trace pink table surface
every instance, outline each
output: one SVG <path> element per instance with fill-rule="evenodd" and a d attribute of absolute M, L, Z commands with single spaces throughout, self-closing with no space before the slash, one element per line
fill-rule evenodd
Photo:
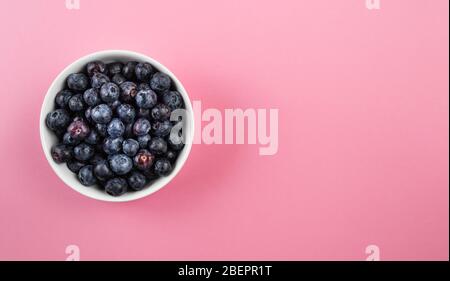
<path fill-rule="evenodd" d="M 64 0 L 2 1 L 0 12 L 0 73 L 1 85 L 0 120 L 1 175 L 0 215 L 0 260 L 65 260 L 67 245 L 78 245 L 81 260 L 198 260 L 366 260 L 366 246 L 373 244 L 378 247 L 381 260 L 446 260 L 449 256 L 449 123 L 448 0 L 382 0 L 380 10 L 367 10 L 364 0 L 238 0 L 214 1 L 80 0 L 80 10 L 66 9 Z M 41 148 L 38 123 L 40 107 L 50 83 L 65 66 L 83 55 L 103 49 L 129 49 L 149 55 L 169 67 L 182 81 L 193 100 L 201 100 L 203 108 L 279 108 L 279 150 L 274 156 L 259 156 L 258 145 L 194 145 L 186 166 L 170 185 L 145 199 L 122 204 L 100 202 L 84 197 L 65 186 L 48 165 Z"/>

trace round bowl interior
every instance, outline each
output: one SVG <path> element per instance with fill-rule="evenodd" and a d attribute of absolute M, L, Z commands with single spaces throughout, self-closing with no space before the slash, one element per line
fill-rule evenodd
<path fill-rule="evenodd" d="M 109 50 L 107 51 L 102 51 L 87 55 L 75 61 L 63 70 L 52 83 L 46 95 L 41 109 L 40 120 L 40 134 L 42 146 L 46 157 L 50 165 L 57 175 L 70 187 L 80 193 L 88 197 L 104 201 L 117 202 L 122 202 L 134 200 L 150 195 L 163 187 L 171 181 L 177 174 L 184 164 L 190 152 L 192 144 L 194 128 L 194 115 L 188 94 L 178 79 L 167 68 L 157 61 L 147 56 L 135 52 L 119 50 Z M 124 62 L 128 61 L 149 62 L 159 71 L 165 73 L 170 76 L 177 90 L 182 96 L 184 100 L 186 112 L 186 121 L 182 131 L 185 132 L 185 146 L 180 152 L 175 164 L 172 172 L 168 176 L 159 178 L 152 182 L 141 191 L 128 192 L 118 197 L 113 197 L 96 187 L 87 187 L 82 185 L 78 180 L 75 174 L 68 169 L 65 163 L 59 164 L 55 163 L 52 158 L 50 153 L 52 145 L 56 144 L 58 138 L 45 125 L 46 114 L 55 108 L 54 99 L 57 93 L 65 87 L 66 77 L 72 73 L 81 72 L 87 63 L 94 60 L 100 60 L 107 63 L 115 61 L 119 61 Z"/>

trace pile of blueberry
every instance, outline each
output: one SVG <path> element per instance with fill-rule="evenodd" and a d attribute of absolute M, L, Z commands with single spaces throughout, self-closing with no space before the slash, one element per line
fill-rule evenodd
<path fill-rule="evenodd" d="M 46 115 L 46 125 L 57 135 L 59 142 L 50 149 L 54 162 L 67 164 L 68 169 L 76 174 L 82 185 L 89 186 L 97 185 L 110 195 L 119 196 L 129 191 L 139 191 L 156 178 L 169 175 L 180 151 L 184 147 L 181 134 L 169 134 L 176 122 L 169 119 L 173 110 L 184 108 L 183 99 L 168 75 L 157 71 L 150 63 L 130 61 L 125 63 L 115 62 L 106 64 L 101 61 L 92 61 L 87 64 L 83 72 L 70 74 L 66 80 L 67 87 L 59 92 L 55 98 L 55 109 Z"/>

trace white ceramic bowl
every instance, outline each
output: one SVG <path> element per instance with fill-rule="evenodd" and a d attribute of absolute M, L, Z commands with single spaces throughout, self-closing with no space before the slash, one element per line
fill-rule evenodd
<path fill-rule="evenodd" d="M 175 75 L 159 62 L 145 55 L 134 52 L 122 50 L 106 50 L 87 55 L 77 60 L 68 66 L 58 75 L 49 88 L 42 105 L 39 124 L 41 141 L 44 152 L 48 162 L 58 176 L 70 187 L 83 195 L 100 200 L 114 202 L 122 202 L 134 200 L 150 195 L 168 184 L 178 173 L 187 159 L 191 149 L 193 139 L 194 125 L 194 116 L 189 97 L 181 82 L 177 79 Z M 56 95 L 65 85 L 66 78 L 69 74 L 82 71 L 86 64 L 94 60 L 100 60 L 106 62 L 119 61 L 123 62 L 130 61 L 150 62 L 157 70 L 165 73 L 170 76 L 178 91 L 182 96 L 184 100 L 186 112 L 186 122 L 182 132 L 186 135 L 185 145 L 177 159 L 172 172 L 168 176 L 159 178 L 140 191 L 132 192 L 128 192 L 118 197 L 113 197 L 96 187 L 87 187 L 82 185 L 78 180 L 75 174 L 68 169 L 65 163 L 59 164 L 55 163 L 52 158 L 50 153 L 52 145 L 57 142 L 57 138 L 45 125 L 46 114 L 55 108 L 54 99 Z"/>

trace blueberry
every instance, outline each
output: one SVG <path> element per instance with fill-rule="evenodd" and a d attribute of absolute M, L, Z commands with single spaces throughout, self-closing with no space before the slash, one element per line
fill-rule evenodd
<path fill-rule="evenodd" d="M 91 165 L 86 165 L 79 170 L 78 174 L 78 178 L 81 184 L 82 184 L 85 186 L 91 186 L 95 184 L 96 183 L 96 179 L 93 172 L 93 166 Z"/>
<path fill-rule="evenodd" d="M 152 181 L 157 179 L 158 177 L 159 179 L 159 175 L 156 174 L 153 169 L 145 169 L 147 170 L 142 170 L 141 173 L 146 177 L 148 181 Z"/>
<path fill-rule="evenodd" d="M 151 64 L 147 63 L 143 62 L 145 63 L 138 63 L 135 68 L 135 74 L 137 79 L 141 81 L 148 81 L 150 78 L 153 72 L 153 66 L 152 68 Z"/>
<path fill-rule="evenodd" d="M 106 184 L 105 185 L 105 192 L 110 195 L 113 196 L 119 196 L 127 192 L 128 185 L 127 184 L 126 180 L 121 178 L 114 178 L 109 180 L 108 180 Z"/>
<path fill-rule="evenodd" d="M 84 105 L 83 98 L 81 94 L 76 94 L 71 97 L 68 104 L 69 109 L 73 112 L 76 112 L 81 111 L 84 109 Z"/>
<path fill-rule="evenodd" d="M 137 119 L 133 126 L 133 133 L 137 136 L 141 136 L 146 134 L 150 131 L 151 125 L 149 121 L 147 119 L 143 118 L 138 118 L 140 119 Z"/>
<path fill-rule="evenodd" d="M 121 120 L 117 118 L 113 118 L 109 124 L 108 123 L 107 129 L 108 135 L 113 138 L 118 138 L 116 137 L 122 136 L 125 130 L 125 126 Z"/>
<path fill-rule="evenodd" d="M 109 105 L 110 107 L 114 112 L 122 103 L 118 100 L 115 101 L 111 103 L 108 103 L 108 107 Z"/>
<path fill-rule="evenodd" d="M 172 166 L 169 160 L 162 158 L 164 159 L 160 159 L 155 162 L 154 170 L 156 174 L 157 174 L 160 176 L 167 176 L 172 170 Z"/>
<path fill-rule="evenodd" d="M 122 148 L 123 137 L 114 138 L 108 137 L 109 138 L 105 138 L 103 144 L 103 148 L 104 152 L 111 155 L 111 154 L 115 154 L 120 152 Z"/>
<path fill-rule="evenodd" d="M 148 150 L 144 149 L 142 149 L 134 156 L 133 160 L 134 164 L 138 170 L 145 170 L 149 169 L 152 165 L 155 158 L 153 154 L 151 154 Z"/>
<path fill-rule="evenodd" d="M 120 90 L 118 86 L 115 84 L 111 82 L 109 82 L 102 85 L 100 91 L 100 96 L 103 101 L 107 103 L 112 103 L 117 100 L 118 100 L 120 94 Z"/>
<path fill-rule="evenodd" d="M 138 91 L 145 90 L 151 90 L 150 85 L 147 83 L 140 83 L 137 88 Z"/>
<path fill-rule="evenodd" d="M 105 137 L 107 136 L 107 124 L 95 124 L 95 128 L 97 132 L 98 132 L 100 136 Z"/>
<path fill-rule="evenodd" d="M 74 74 L 70 74 L 67 79 L 67 85 L 69 89 L 79 91 L 83 91 L 87 89 L 89 85 L 89 80 L 87 76 L 85 74 L 81 73 L 72 73 Z"/>
<path fill-rule="evenodd" d="M 114 76 L 114 75 L 122 73 L 123 65 L 124 67 L 123 63 L 119 62 L 112 62 L 114 63 L 110 63 L 106 66 L 108 67 L 108 72 L 110 76 Z"/>
<path fill-rule="evenodd" d="M 120 92 L 120 97 L 123 102 L 129 103 L 134 102 L 134 99 L 137 93 L 137 87 L 135 83 L 128 81 L 125 82 L 121 84 L 120 83 L 121 94 Z"/>
<path fill-rule="evenodd" d="M 55 97 L 55 101 L 56 105 L 60 108 L 67 108 L 68 106 L 69 101 L 73 94 L 70 90 L 63 90 L 59 92 L 58 92 L 56 96 Z"/>
<path fill-rule="evenodd" d="M 163 103 L 170 107 L 173 110 L 181 108 L 183 108 L 183 99 L 180 93 L 176 91 L 167 91 L 169 92 L 165 92 L 162 96 L 162 99 Z"/>
<path fill-rule="evenodd" d="M 52 146 L 51 151 L 51 155 L 53 159 L 56 163 L 61 163 L 66 162 L 72 158 L 72 149 L 71 147 L 64 144 L 60 144 Z"/>
<path fill-rule="evenodd" d="M 157 102 L 157 96 L 155 92 L 151 90 L 140 90 L 136 95 L 135 99 L 136 101 L 136 105 L 141 108 L 148 109 L 149 109 L 155 106 Z"/>
<path fill-rule="evenodd" d="M 118 85 L 120 85 L 125 82 L 126 82 L 126 78 L 122 75 L 120 74 L 116 74 L 112 77 L 111 81 Z"/>
<path fill-rule="evenodd" d="M 169 160 L 172 164 L 175 161 L 178 155 L 177 154 L 175 151 L 170 150 L 165 154 L 165 158 Z"/>
<path fill-rule="evenodd" d="M 150 109 L 139 108 L 138 111 L 138 115 L 137 113 L 138 117 L 148 118 L 146 119 L 150 118 Z"/>
<path fill-rule="evenodd" d="M 85 143 L 82 143 L 74 147 L 73 152 L 74 158 L 80 161 L 86 161 L 90 159 L 94 154 L 95 152 L 93 147 L 92 146 Z"/>
<path fill-rule="evenodd" d="M 86 104 L 90 106 L 93 106 L 98 105 L 101 101 L 101 100 L 99 96 L 98 89 L 94 88 L 90 88 L 85 91 L 83 95 L 83 99 Z"/>
<path fill-rule="evenodd" d="M 125 125 L 125 131 L 123 136 L 126 138 L 130 138 L 133 137 L 133 123 L 130 123 Z"/>
<path fill-rule="evenodd" d="M 139 144 L 140 148 L 147 148 L 148 144 L 148 143 L 151 139 L 151 136 L 149 134 L 145 134 L 147 135 L 138 136 L 137 140 Z"/>
<path fill-rule="evenodd" d="M 139 142 L 134 139 L 127 139 L 123 141 L 122 145 L 122 149 L 124 153 L 128 156 L 132 157 L 135 156 L 139 149 L 140 148 L 139 143 Z"/>
<path fill-rule="evenodd" d="M 162 155 L 166 153 L 167 151 L 167 143 L 163 138 L 157 137 L 155 137 L 151 139 L 148 146 L 150 151 L 151 152 L 157 155 Z"/>
<path fill-rule="evenodd" d="M 98 153 L 96 153 L 89 161 L 89 163 L 95 166 L 96 165 L 99 163 L 104 162 L 105 160 L 105 159 L 102 154 Z"/>
<path fill-rule="evenodd" d="M 131 175 L 127 178 L 128 184 L 133 190 L 138 191 L 143 189 L 147 183 L 147 179 L 146 178 L 142 173 L 136 171 L 131 173 Z"/>
<path fill-rule="evenodd" d="M 69 145 L 73 146 L 79 144 L 80 142 L 80 140 L 76 138 L 73 138 L 69 132 L 66 132 L 63 136 L 62 143 L 63 141 L 63 144 Z"/>
<path fill-rule="evenodd" d="M 74 173 L 78 173 L 80 169 L 86 165 L 87 164 L 83 164 L 85 163 L 73 159 L 73 160 L 68 161 L 67 164 L 68 169 Z"/>
<path fill-rule="evenodd" d="M 136 114 L 134 107 L 128 104 L 122 104 L 118 106 L 116 111 L 119 118 L 125 123 L 130 123 L 134 121 Z"/>
<path fill-rule="evenodd" d="M 54 132 L 54 133 L 58 139 L 62 139 L 65 133 L 65 130 L 63 129 L 59 129 L 55 131 Z"/>
<path fill-rule="evenodd" d="M 99 73 L 106 74 L 107 70 L 105 64 L 101 61 L 91 61 L 93 62 L 89 62 L 86 67 L 86 71 L 91 78 L 95 73 Z"/>
<path fill-rule="evenodd" d="M 91 130 L 90 134 L 86 137 L 85 142 L 92 145 L 98 144 L 100 141 L 101 137 L 97 130 Z"/>
<path fill-rule="evenodd" d="M 154 135 L 160 137 L 164 137 L 170 134 L 172 127 L 172 125 L 170 121 L 166 120 L 164 121 L 157 121 L 152 124 L 152 130 Z"/>
<path fill-rule="evenodd" d="M 171 112 L 171 108 L 166 105 L 167 104 L 160 104 L 162 103 L 158 104 L 151 110 L 151 115 L 154 120 L 158 120 L 162 121 L 167 120 L 170 118 Z"/>
<path fill-rule="evenodd" d="M 67 128 L 67 132 L 69 133 L 70 137 L 76 140 L 82 140 L 86 138 L 90 133 L 90 129 L 86 122 L 81 118 L 76 117 L 70 124 Z"/>
<path fill-rule="evenodd" d="M 46 117 L 46 124 L 48 128 L 54 131 L 61 130 L 63 130 L 70 122 L 70 117 L 66 110 L 62 109 L 57 109 L 53 111 L 48 113 Z"/>
<path fill-rule="evenodd" d="M 138 63 L 134 61 L 130 61 L 125 64 L 122 70 L 122 75 L 129 80 L 133 79 L 135 76 L 135 68 L 137 64 Z"/>
<path fill-rule="evenodd" d="M 113 177 L 114 175 L 109 166 L 108 161 L 102 161 L 94 165 L 94 175 L 101 181 L 105 181 Z"/>
<path fill-rule="evenodd" d="M 155 91 L 159 92 L 163 92 L 169 90 L 171 85 L 171 81 L 170 77 L 166 74 L 160 72 L 156 72 L 152 77 L 150 83 L 150 87 Z"/>
<path fill-rule="evenodd" d="M 105 124 L 110 122 L 112 118 L 112 111 L 110 107 L 108 105 L 104 104 L 101 104 L 96 106 L 92 109 L 91 116 L 92 120 L 97 123 L 101 124 Z"/>
<path fill-rule="evenodd" d="M 110 81 L 109 77 L 104 74 L 100 73 L 95 73 L 91 78 L 91 86 L 94 88 L 99 89 L 105 84 L 109 82 L 111 82 Z"/>
<path fill-rule="evenodd" d="M 91 117 L 92 109 L 94 107 L 88 107 L 84 112 L 84 116 L 86 120 L 90 123 L 93 123 L 93 121 Z"/>
<path fill-rule="evenodd" d="M 120 175 L 124 175 L 128 173 L 132 168 L 133 166 L 133 162 L 130 157 L 124 154 L 117 154 L 110 157 L 109 161 L 109 165 L 111 169 L 115 174 Z"/>

